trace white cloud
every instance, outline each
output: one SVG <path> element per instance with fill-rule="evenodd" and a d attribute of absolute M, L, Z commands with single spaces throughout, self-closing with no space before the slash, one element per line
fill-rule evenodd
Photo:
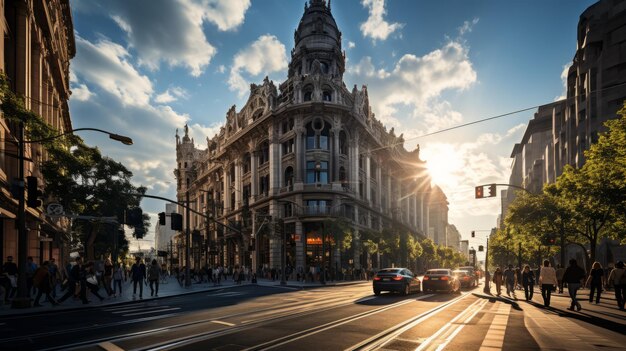
<path fill-rule="evenodd" d="M 82 80 L 96 85 L 119 98 L 126 105 L 147 105 L 153 90 L 152 84 L 148 78 L 137 71 L 129 61 L 129 53 L 121 46 L 106 39 L 102 39 L 96 43 L 92 43 L 76 35 L 77 56 L 72 61 L 73 72 L 79 72 Z"/>
<path fill-rule="evenodd" d="M 224 65 L 219 65 L 216 70 L 216 72 L 220 73 L 224 73 L 226 70 L 226 66 Z"/>
<path fill-rule="evenodd" d="M 349 41 L 347 46 L 348 46 L 349 49 L 351 49 L 355 47 L 357 45 L 354 43 L 355 42 Z"/>
<path fill-rule="evenodd" d="M 461 35 L 461 36 L 469 32 L 472 32 L 474 26 L 479 22 L 479 18 L 474 18 L 471 22 L 469 21 L 464 21 L 463 25 L 462 26 L 458 28 L 459 35 Z"/>
<path fill-rule="evenodd" d="M 507 131 L 506 136 L 508 138 L 512 136 L 515 136 L 522 133 L 525 129 L 527 125 L 525 122 L 511 128 Z"/>
<path fill-rule="evenodd" d="M 402 28 L 404 24 L 398 23 L 390 23 L 385 20 L 384 17 L 386 13 L 385 6 L 385 0 L 362 0 L 361 2 L 362 6 L 368 8 L 369 15 L 366 21 L 361 24 L 360 29 L 364 37 L 369 37 L 375 40 L 386 40 L 390 34 Z"/>
<path fill-rule="evenodd" d="M 262 35 L 254 42 L 240 51 L 234 56 L 228 81 L 229 86 L 231 91 L 237 91 L 240 98 L 244 96 L 249 90 L 249 84 L 242 75 L 243 71 L 251 76 L 256 77 L 262 74 L 267 74 L 279 71 L 284 71 L 287 67 L 287 58 L 285 46 L 274 35 Z"/>
<path fill-rule="evenodd" d="M 556 97 L 555 97 L 554 101 L 556 101 L 564 99 L 567 97 L 567 77 L 569 69 L 572 65 L 572 62 L 570 62 L 564 65 L 560 76 L 563 85 L 563 89 L 561 95 Z"/>
<path fill-rule="evenodd" d="M 234 30 L 244 22 L 245 14 L 250 5 L 250 0 L 201 0 L 201 2 L 204 12 L 203 16 L 209 21 L 213 23 L 222 31 Z"/>
<path fill-rule="evenodd" d="M 156 96 L 154 101 L 161 104 L 166 104 L 175 101 L 179 99 L 187 99 L 189 96 L 186 90 L 180 87 L 172 87 L 174 88 L 169 88 L 163 93 Z"/>
<path fill-rule="evenodd" d="M 78 84 L 80 85 L 74 87 L 71 89 L 72 93 L 71 98 L 72 100 L 85 101 L 89 100 L 93 94 L 85 84 Z"/>
<path fill-rule="evenodd" d="M 207 22 L 213 23 L 221 30 L 231 30 L 243 23 L 245 13 L 250 5 L 249 0 L 135 0 L 131 1 L 121 0 L 108 0 L 105 5 L 94 0 L 80 0 L 84 3 L 78 9 L 85 12 L 101 12 L 108 13 L 111 18 L 126 34 L 129 47 L 136 51 L 137 59 L 141 66 L 146 67 L 151 70 L 158 70 L 161 63 L 165 63 L 172 67 L 186 67 L 193 76 L 200 76 L 217 51 L 213 45 L 208 42 L 203 30 L 203 24 Z"/>

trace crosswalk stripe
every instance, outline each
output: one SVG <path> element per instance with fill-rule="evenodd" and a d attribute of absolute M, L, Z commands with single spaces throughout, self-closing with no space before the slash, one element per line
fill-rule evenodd
<path fill-rule="evenodd" d="M 489 329 L 487 332 L 479 351 L 491 351 L 502 350 L 504 342 L 504 338 L 507 325 L 510 313 L 511 308 L 512 307 L 508 304 L 501 303 L 496 314 L 493 319 Z"/>
<path fill-rule="evenodd" d="M 222 325 L 231 326 L 235 326 L 235 324 L 227 322 L 216 320 L 212 320 L 211 323 L 222 324 Z"/>
<path fill-rule="evenodd" d="M 246 294 L 243 292 L 223 292 L 225 293 L 209 294 L 206 296 L 211 296 L 228 297 L 242 295 Z"/>
<path fill-rule="evenodd" d="M 136 308 L 138 307 L 124 309 L 124 310 L 113 311 L 110 313 L 117 314 L 126 313 L 130 312 L 139 311 L 144 311 L 158 309 L 170 307 L 171 306 L 157 306 L 153 307 L 144 307 Z"/>
<path fill-rule="evenodd" d="M 106 351 L 123 351 L 125 350 L 116 345 L 110 342 L 103 342 L 97 345 Z"/>
<path fill-rule="evenodd" d="M 175 307 L 173 308 L 168 308 L 157 310 L 140 312 L 124 314 L 122 316 L 126 317 L 129 316 L 134 316 L 146 314 L 157 313 L 176 310 L 182 309 L 179 307 Z"/>

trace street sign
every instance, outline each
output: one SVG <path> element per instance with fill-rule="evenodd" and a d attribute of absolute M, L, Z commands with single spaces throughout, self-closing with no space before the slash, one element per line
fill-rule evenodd
<path fill-rule="evenodd" d="M 61 216 L 65 214 L 64 210 L 62 205 L 57 203 L 51 203 L 47 205 L 46 210 L 48 215 L 51 216 Z"/>

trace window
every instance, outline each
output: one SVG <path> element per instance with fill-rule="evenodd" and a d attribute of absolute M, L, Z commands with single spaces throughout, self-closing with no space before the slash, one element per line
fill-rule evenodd
<path fill-rule="evenodd" d="M 293 118 L 289 118 L 289 119 L 283 121 L 282 126 L 282 133 L 284 134 L 294 129 L 294 122 Z"/>
<path fill-rule="evenodd" d="M 262 165 L 268 162 L 269 162 L 269 145 L 268 141 L 264 141 L 261 145 L 259 149 L 259 165 Z"/>
<path fill-rule="evenodd" d="M 320 67 L 321 73 L 326 74 L 328 74 L 329 70 L 329 67 L 327 63 L 325 62 L 320 62 Z"/>
<path fill-rule="evenodd" d="M 328 150 L 329 148 L 330 125 L 319 118 L 317 118 L 312 122 L 307 124 L 306 129 L 306 145 L 307 149 L 319 149 Z"/>
<path fill-rule="evenodd" d="M 294 152 L 294 142 L 293 138 L 282 143 L 282 149 L 283 155 L 286 155 Z"/>
<path fill-rule="evenodd" d="M 307 213 L 312 215 L 319 214 L 328 214 L 330 211 L 331 205 L 331 201 L 327 200 L 308 200 L 304 202 L 307 210 Z"/>
<path fill-rule="evenodd" d="M 348 187 L 349 184 L 348 183 L 347 175 L 344 167 L 342 165 L 339 170 L 339 180 L 341 183 L 343 187 Z"/>
<path fill-rule="evenodd" d="M 293 181 L 294 175 L 293 169 L 290 165 L 289 167 L 287 167 L 284 174 L 285 186 L 291 186 L 293 185 Z"/>
<path fill-rule="evenodd" d="M 306 180 L 307 184 L 319 183 L 324 184 L 328 184 L 328 161 L 307 161 Z"/>
<path fill-rule="evenodd" d="M 361 155 L 359 155 L 359 169 L 363 169 L 364 165 L 364 157 Z"/>
<path fill-rule="evenodd" d="M 376 179 L 376 175 L 377 167 L 376 163 L 372 158 L 370 161 L 370 176 L 375 179 Z"/>
<path fill-rule="evenodd" d="M 323 101 L 327 102 L 331 102 L 332 100 L 332 93 L 329 91 L 324 91 L 323 94 Z"/>
<path fill-rule="evenodd" d="M 284 205 L 283 203 L 284 213 L 284 217 L 291 217 L 293 216 L 293 212 L 292 205 L 291 203 L 285 203 Z"/>
<path fill-rule="evenodd" d="M 340 131 L 339 136 L 339 150 L 340 154 L 347 155 L 348 155 L 348 148 L 347 137 L 344 131 Z"/>
<path fill-rule="evenodd" d="M 267 195 L 269 191 L 269 186 L 270 184 L 269 179 L 269 175 L 265 175 L 267 176 L 261 176 L 259 179 L 259 184 L 260 194 L 263 195 Z"/>
<path fill-rule="evenodd" d="M 312 91 L 305 91 L 304 94 L 304 102 L 307 102 L 312 100 Z"/>
<path fill-rule="evenodd" d="M 235 192 L 233 192 L 235 191 L 231 192 L 230 205 L 230 211 L 234 211 L 235 209 Z"/>
<path fill-rule="evenodd" d="M 245 174 L 251 171 L 251 157 L 250 153 L 246 153 L 243 157 L 242 168 L 243 173 Z"/>

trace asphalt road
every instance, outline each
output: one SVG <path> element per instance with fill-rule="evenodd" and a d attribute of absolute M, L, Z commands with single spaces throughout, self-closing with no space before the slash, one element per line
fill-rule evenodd
<path fill-rule="evenodd" d="M 528 312 L 541 313 L 535 306 L 524 306 L 524 310 L 515 304 L 480 298 L 467 291 L 460 294 L 414 294 L 407 296 L 392 294 L 373 295 L 370 282 L 348 286 L 322 287 L 303 290 L 279 287 L 246 285 L 222 290 L 108 307 L 0 319 L 0 349 L 5 350 L 267 350 L 478 350 L 484 349 L 529 350 L 540 349 L 542 335 L 528 326 Z M 626 339 L 619 340 L 619 334 L 608 330 L 594 331 L 599 338 L 618 338 L 617 344 L 609 344 L 609 349 L 619 349 L 620 344 L 626 347 Z M 538 313 L 536 320 L 543 317 Z"/>

